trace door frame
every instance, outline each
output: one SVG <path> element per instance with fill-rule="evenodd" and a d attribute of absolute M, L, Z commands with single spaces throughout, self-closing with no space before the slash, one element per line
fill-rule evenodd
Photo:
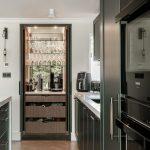
<path fill-rule="evenodd" d="M 42 27 L 49 27 L 53 26 L 66 27 L 67 31 L 66 38 L 67 38 L 66 49 L 67 47 L 66 58 L 66 80 L 67 86 L 66 90 L 67 102 L 67 124 L 68 134 L 69 135 L 60 137 L 62 139 L 66 139 L 71 140 L 72 122 L 72 24 L 20 24 L 20 77 L 19 86 L 20 104 L 20 125 L 21 139 L 23 139 L 24 125 L 24 89 L 24 71 L 25 67 L 24 62 L 25 62 L 24 51 L 24 28 L 27 27 L 35 27 L 33 26 Z"/>

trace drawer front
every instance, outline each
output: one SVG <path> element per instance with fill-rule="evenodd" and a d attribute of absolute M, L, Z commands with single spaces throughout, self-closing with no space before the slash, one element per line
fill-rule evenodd
<path fill-rule="evenodd" d="M 37 106 L 26 106 L 26 117 L 57 117 L 62 118 L 66 117 L 66 107 L 64 106 L 51 106 L 47 107 Z"/>
<path fill-rule="evenodd" d="M 66 123 L 64 122 L 51 122 L 47 123 L 37 122 L 26 122 L 26 133 L 65 133 L 66 131 Z"/>
<path fill-rule="evenodd" d="M 45 96 L 45 101 L 48 102 L 66 102 L 66 96 L 65 95 L 59 96 L 60 95 L 56 96 Z"/>
<path fill-rule="evenodd" d="M 51 95 L 53 96 L 26 96 L 25 100 L 26 99 L 25 101 L 28 102 L 66 102 L 66 96 L 65 95 L 55 96 Z"/>
<path fill-rule="evenodd" d="M 26 96 L 25 99 L 26 102 L 43 102 L 44 100 L 44 96 Z"/>

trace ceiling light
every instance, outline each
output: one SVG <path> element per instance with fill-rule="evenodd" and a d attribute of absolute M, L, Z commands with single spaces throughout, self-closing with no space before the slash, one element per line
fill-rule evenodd
<path fill-rule="evenodd" d="M 34 26 L 35 31 L 38 27 L 36 26 Z"/>
<path fill-rule="evenodd" d="M 55 17 L 55 10 L 52 8 L 49 9 L 49 13 L 48 17 L 53 18 Z"/>
<path fill-rule="evenodd" d="M 54 26 L 54 29 L 57 29 L 57 26 Z"/>

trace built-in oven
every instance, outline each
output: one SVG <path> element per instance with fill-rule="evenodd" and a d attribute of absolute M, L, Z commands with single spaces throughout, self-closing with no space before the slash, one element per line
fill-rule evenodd
<path fill-rule="evenodd" d="M 121 138 L 122 142 L 122 150 L 150 150 L 150 126 L 145 126 L 141 124 L 138 122 L 137 122 L 133 119 L 129 117 L 124 114 L 122 114 L 122 117 L 120 121 L 120 119 L 116 119 L 116 122 L 117 126 L 121 129 L 122 133 L 122 140 Z"/>
<path fill-rule="evenodd" d="M 121 87 L 120 104 L 119 104 L 121 111 L 121 115 L 116 120 L 116 124 L 122 132 L 121 133 L 122 135 L 121 140 L 122 150 L 150 150 L 150 0 L 133 0 L 129 1 L 127 0 L 125 5 L 122 8 L 120 14 L 117 15 L 116 20 L 119 20 L 121 25 Z"/>

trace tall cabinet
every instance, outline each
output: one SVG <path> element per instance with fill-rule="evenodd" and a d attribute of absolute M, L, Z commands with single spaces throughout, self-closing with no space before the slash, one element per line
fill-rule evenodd
<path fill-rule="evenodd" d="M 40 138 L 57 138 L 55 139 L 67 138 L 67 140 L 70 136 L 70 100 L 71 94 L 69 90 L 71 86 L 70 81 L 71 76 L 69 70 L 71 62 L 70 57 L 70 34 L 71 30 L 70 25 L 21 25 L 22 41 L 22 61 L 23 73 L 21 79 L 21 92 L 22 102 L 21 104 L 23 121 L 21 121 L 22 127 L 23 138 L 31 138 L 40 136 Z"/>
<path fill-rule="evenodd" d="M 120 10 L 120 0 L 115 0 L 111 1 L 107 0 L 100 0 L 101 14 L 101 23 L 100 27 L 101 31 L 101 38 L 100 44 L 101 42 L 100 53 L 100 60 L 101 68 L 100 66 L 101 72 L 100 70 L 101 76 L 101 126 L 101 150 L 107 150 L 111 149 L 120 150 L 120 137 L 119 139 L 120 133 L 115 124 L 115 118 L 119 115 L 118 112 L 118 103 L 119 99 L 118 96 L 120 92 L 121 86 L 121 75 L 120 54 L 120 23 L 115 23 L 115 18 L 116 14 L 118 14 Z"/>

